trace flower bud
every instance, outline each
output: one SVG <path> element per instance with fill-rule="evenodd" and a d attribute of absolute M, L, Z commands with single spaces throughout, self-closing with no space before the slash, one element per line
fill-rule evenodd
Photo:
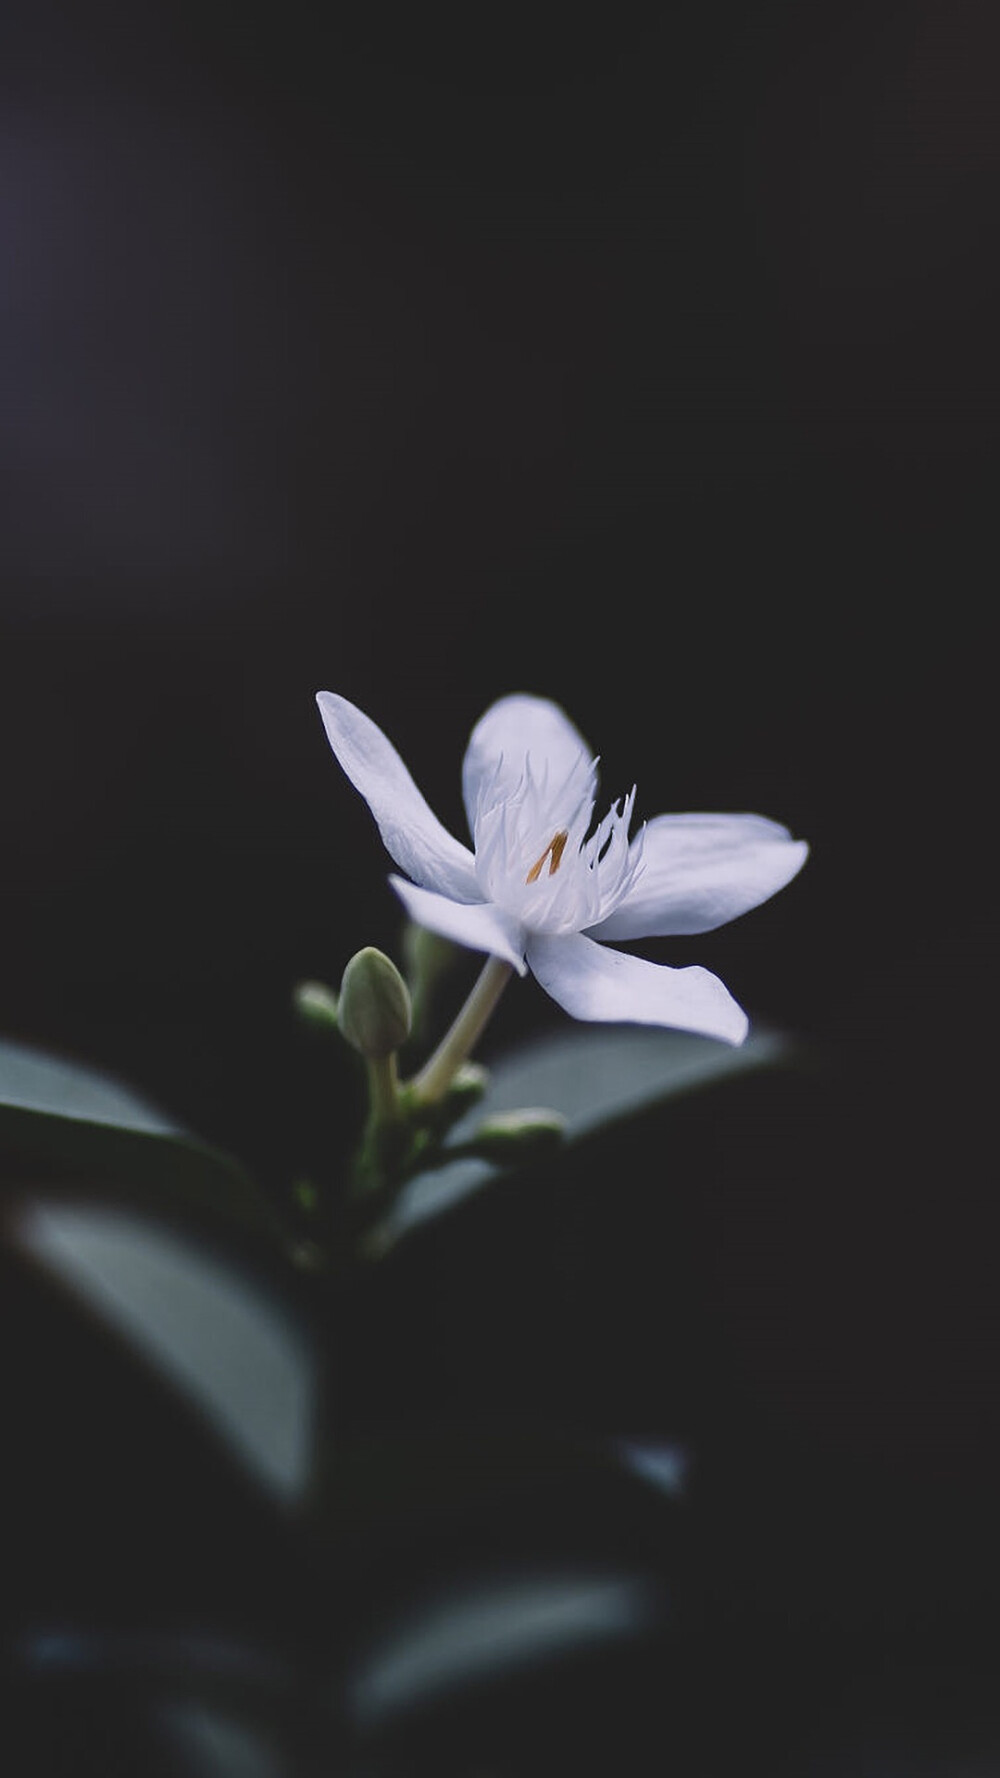
<path fill-rule="evenodd" d="M 489 1080 L 488 1070 L 477 1063 L 467 1061 L 460 1065 L 441 1098 L 433 1101 L 414 1104 L 411 1094 L 411 1112 L 415 1111 L 417 1121 L 423 1129 L 434 1132 L 440 1137 L 445 1134 L 467 1114 L 472 1106 L 484 1096 Z"/>
<path fill-rule="evenodd" d="M 343 976 L 338 1009 L 338 1021 L 342 1033 L 353 1046 L 371 1060 L 383 1059 L 398 1049 L 408 1036 L 411 1028 L 411 1009 L 409 991 L 397 968 L 386 955 L 373 947 L 365 947 L 350 959 Z"/>
<path fill-rule="evenodd" d="M 305 981 L 296 985 L 293 994 L 294 1009 L 304 1024 L 317 1029 L 338 1029 L 338 1010 L 336 997 L 332 990 L 324 984 L 316 981 Z"/>
<path fill-rule="evenodd" d="M 489 1071 L 483 1066 L 473 1061 L 466 1061 L 460 1065 L 447 1090 L 446 1097 L 448 1104 L 463 1114 L 470 1106 L 483 1097 L 489 1082 Z"/>
<path fill-rule="evenodd" d="M 501 1162 L 532 1159 L 557 1143 L 565 1133 L 567 1119 L 555 1110 L 535 1108 L 524 1109 L 495 1114 L 482 1122 L 474 1132 L 469 1145 L 484 1158 Z"/>

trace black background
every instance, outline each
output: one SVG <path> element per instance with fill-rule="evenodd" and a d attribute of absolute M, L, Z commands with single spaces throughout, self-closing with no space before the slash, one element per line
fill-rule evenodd
<path fill-rule="evenodd" d="M 468 727 L 496 694 L 522 687 L 559 698 L 602 756 L 609 795 L 639 779 L 640 808 L 757 808 L 812 840 L 809 871 L 779 903 L 700 948 L 759 1017 L 848 1044 L 879 1034 L 880 1064 L 897 1076 L 903 1048 L 967 1055 L 991 910 L 982 886 L 980 769 L 988 742 L 997 350 L 995 28 L 987 7 L 625 7 L 583 26 L 515 9 L 493 27 L 439 15 L 322 20 L 309 9 L 167 7 L 85 16 L 43 7 L 8 25 L 2 68 L 4 274 L 2 492 L 5 1028 L 121 1066 L 219 1137 L 263 1140 L 261 1086 L 280 1065 L 288 982 L 305 973 L 335 977 L 359 942 L 395 943 L 397 919 L 366 815 L 330 760 L 311 699 L 321 685 L 345 692 L 384 724 L 442 817 L 462 831 L 457 772 Z"/>
<path fill-rule="evenodd" d="M 400 923 L 371 821 L 330 756 L 312 699 L 320 686 L 343 692 L 383 724 L 441 817 L 460 832 L 459 761 L 470 726 L 495 695 L 522 688 L 558 698 L 599 752 L 610 795 L 639 780 L 639 809 L 753 809 L 786 822 L 814 848 L 796 885 L 731 930 L 649 953 L 714 966 L 755 1018 L 807 1038 L 829 1083 L 820 1110 L 784 1134 L 773 1197 L 720 1206 L 724 1312 L 761 1337 L 757 1387 L 809 1420 L 809 1366 L 775 1303 L 826 1288 L 809 1343 L 847 1451 L 935 1467 L 965 1489 L 995 1467 L 996 1341 L 986 1118 L 992 730 L 1000 182 L 997 18 L 975 0 L 904 5 L 622 5 L 570 23 L 529 8 L 365 11 L 352 22 L 301 5 L 78 10 L 40 6 L 6 23 L 0 72 L 0 501 L 3 1021 L 7 1033 L 109 1065 L 283 1187 L 301 1087 L 288 991 L 302 975 L 334 980 L 361 943 L 395 947 Z M 558 1017 L 531 982 L 500 1009 L 496 1045 Z M 767 1192 L 760 1142 L 748 1187 Z"/>

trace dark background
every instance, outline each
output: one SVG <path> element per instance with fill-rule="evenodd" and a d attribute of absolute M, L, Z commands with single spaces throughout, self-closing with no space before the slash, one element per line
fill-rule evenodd
<path fill-rule="evenodd" d="M 786 822 L 814 848 L 797 884 L 731 930 L 650 953 L 716 967 L 754 1018 L 807 1039 L 827 1088 L 781 1137 L 772 1199 L 763 1151 L 718 1212 L 734 1345 L 758 1340 L 757 1389 L 815 1420 L 798 1331 L 768 1305 L 812 1300 L 818 1265 L 829 1315 L 810 1343 L 848 1450 L 936 1467 L 964 1488 L 995 1466 L 996 1339 L 986 1118 L 992 787 L 983 770 L 992 737 L 1000 268 L 1000 24 L 985 2 L 816 5 L 618 5 L 570 24 L 535 9 L 363 9 L 353 22 L 301 5 L 6 12 L 0 32 L 0 665 L 2 1022 L 7 1033 L 108 1065 L 284 1187 L 301 1082 L 288 992 L 302 975 L 335 980 L 358 945 L 396 946 L 399 918 L 370 819 L 330 756 L 312 699 L 320 686 L 346 693 L 387 728 L 440 816 L 460 831 L 460 757 L 470 725 L 496 695 L 522 688 L 558 698 L 598 750 L 609 795 L 638 780 L 640 811 L 750 808 Z M 500 1009 L 496 1044 L 556 1018 L 531 982 Z"/>
<path fill-rule="evenodd" d="M 716 966 L 754 1017 L 813 1038 L 845 1073 L 842 1114 L 857 1119 L 851 1166 L 901 1206 L 962 1190 L 988 1009 L 982 979 L 993 915 L 985 873 L 998 403 L 999 28 L 989 6 L 933 0 L 923 6 L 625 6 L 576 22 L 517 6 L 492 22 L 443 13 L 175 6 L 6 12 L 0 72 L 0 498 L 3 1024 L 8 1033 L 108 1064 L 276 1178 L 286 1164 L 295 1076 L 288 989 L 302 975 L 334 980 L 360 943 L 397 944 L 398 915 L 368 816 L 329 755 L 312 699 L 319 686 L 343 691 L 384 724 L 440 815 L 460 831 L 459 761 L 469 727 L 493 697 L 520 687 L 560 699 L 601 755 L 609 795 L 639 781 L 639 810 L 751 808 L 787 822 L 814 850 L 797 885 L 740 925 L 654 954 Z M 531 983 L 502 1010 L 495 1041 L 553 1013 Z"/>
<path fill-rule="evenodd" d="M 335 977 L 359 942 L 395 942 L 396 913 L 366 815 L 330 759 L 311 699 L 320 685 L 346 692 L 384 724 L 442 817 L 461 828 L 458 769 L 467 729 L 492 697 L 519 686 L 561 699 L 602 756 L 609 795 L 639 779 L 641 809 L 756 808 L 813 841 L 809 871 L 777 904 L 699 948 L 758 1017 L 878 1052 L 893 1076 L 903 1049 L 967 1055 L 991 910 L 977 868 L 988 713 L 998 350 L 996 23 L 986 5 L 621 7 L 583 24 L 516 7 L 494 23 L 372 10 L 351 24 L 309 8 L 152 7 L 7 13 L 0 76 L 2 610 L 4 1028 L 121 1067 L 211 1134 L 251 1147 L 270 1140 L 281 1108 L 261 1088 L 282 1065 L 288 984 L 302 974 Z"/>
<path fill-rule="evenodd" d="M 717 1117 L 682 1108 L 671 1128 L 666 1192 L 662 1126 L 591 1160 L 591 1178 L 524 1192 L 424 1247 L 369 1309 L 350 1411 L 423 1419 L 490 1409 L 672 1436 L 701 1398 L 703 1340 L 731 1399 L 705 1516 L 715 1563 L 788 1624 L 847 1622 L 862 1592 L 877 1673 L 899 1653 L 899 1627 L 937 1623 L 928 1688 L 918 1660 L 902 1688 L 907 1724 L 935 1689 L 960 1619 L 980 1660 L 1000 1592 L 993 1527 L 1000 1474 L 988 958 L 993 930 L 995 495 L 1000 398 L 1000 22 L 987 2 L 618 5 L 569 21 L 538 7 L 340 8 L 176 5 L 5 8 L 0 31 L 0 1021 L 6 1035 L 102 1063 L 237 1154 L 280 1196 L 336 1102 L 308 1103 L 319 1078 L 291 1018 L 290 989 L 304 975 L 335 980 L 361 943 L 397 947 L 400 919 L 372 823 L 327 750 L 312 693 L 342 691 L 385 727 L 443 820 L 460 832 L 459 769 L 466 735 L 490 700 L 519 687 L 559 699 L 598 751 L 609 796 L 639 781 L 639 809 L 752 809 L 786 822 L 814 848 L 802 877 L 764 909 L 704 940 L 649 945 L 649 956 L 714 966 L 756 1020 L 802 1037 L 810 1065 L 796 1083 L 748 1079 Z M 563 1021 L 530 980 L 504 999 L 487 1050 Z M 93 1540 L 85 1491 L 50 1565 L 58 1599 Z M 134 1487 L 142 1562 L 188 1535 L 183 1491 L 170 1542 L 145 1534 L 149 1479 Z M 46 1550 L 72 1456 L 54 1461 L 36 1526 Z M 50 1341 L 55 1395 L 74 1334 Z M 97 1457 L 92 1497 L 118 1497 Z M 247 1577 L 238 1525 L 229 1577 Z M 768 1682 L 783 1697 L 784 1644 Z M 776 1548 L 782 1581 L 761 1581 Z"/>

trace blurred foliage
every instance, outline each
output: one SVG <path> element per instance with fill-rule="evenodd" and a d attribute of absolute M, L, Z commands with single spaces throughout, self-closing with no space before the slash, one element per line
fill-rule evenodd
<path fill-rule="evenodd" d="M 238 1162 L 186 1131 L 129 1087 L 78 1061 L 52 1056 L 28 1046 L 0 1040 L 0 1156 L 8 1155 L 7 1178 L 41 1170 L 42 1177 L 80 1180 L 85 1186 L 105 1188 L 114 1181 L 126 1184 L 130 1195 L 151 1207 L 212 1216 L 262 1231 L 273 1223 L 267 1202 Z"/>
<path fill-rule="evenodd" d="M 4 1595 L 10 1682 L 5 1732 L 27 1778 L 105 1778 L 116 1770 L 206 1778 L 282 1778 L 336 1770 L 362 1778 L 604 1771 L 654 1755 L 709 1778 L 738 1766 L 778 1774 L 909 1771 L 925 1731 L 943 1750 L 942 1778 L 953 1750 L 987 1770 L 997 1751 L 983 1629 L 997 1571 L 978 1508 L 944 1534 L 949 1495 L 928 1483 L 904 1506 L 890 1479 L 879 1489 L 758 1391 L 752 1306 L 735 1341 L 712 1297 L 749 1288 L 808 1343 L 839 1289 L 837 1239 L 807 1288 L 818 1295 L 813 1319 L 774 1291 L 808 1213 L 820 1231 L 838 1227 L 816 1158 L 830 1142 L 835 1084 L 780 1035 L 757 1031 L 742 1051 L 672 1032 L 572 1027 L 501 1056 L 447 1136 L 442 1164 L 408 1182 L 360 1265 L 331 1265 L 305 1231 L 321 1223 L 322 1187 L 291 1178 L 280 1214 L 243 1170 L 106 1075 L 14 1045 L 0 1046 L 0 1127 L 9 1197 L 3 1225 L 9 1520 L 21 1528 Z M 566 1120 L 560 1144 L 506 1167 L 463 1153 L 469 1130 L 532 1102 Z M 749 1243 L 727 1284 L 705 1233 L 723 1213 L 731 1241 Z M 818 1381 L 813 1345 L 790 1368 Z M 897 1666 L 881 1686 L 888 1623 Z M 951 1704 L 929 1709 L 939 1679 Z"/>

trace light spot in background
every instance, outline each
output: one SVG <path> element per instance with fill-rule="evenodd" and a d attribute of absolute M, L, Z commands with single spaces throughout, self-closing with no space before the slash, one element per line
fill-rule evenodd
<path fill-rule="evenodd" d="M 28 616 L 42 609 L 150 608 L 151 582 L 168 590 L 155 596 L 169 608 L 230 602 L 262 575 L 280 575 L 287 563 L 287 451 L 294 390 L 300 385 L 283 281 L 273 270 L 290 259 L 289 227 L 265 149 L 242 119 L 230 111 L 223 131 L 209 105 L 188 107 L 182 128 L 168 104 L 80 67 L 54 105 L 26 95 L 0 117 L 0 465 L 11 496 L 6 511 L 2 550 L 12 598 Z"/>
<path fill-rule="evenodd" d="M 29 1632 L 17 1643 L 18 1656 L 29 1671 L 54 1674 L 79 1674 L 92 1672 L 158 1675 L 182 1670 L 187 1679 L 252 1689 L 258 1698 L 284 1695 L 289 1682 L 286 1669 L 267 1650 L 201 1633 L 146 1630 L 109 1631 L 88 1626 L 82 1629 L 68 1625 Z"/>
<path fill-rule="evenodd" d="M 681 1446 L 663 1441 L 636 1439 L 622 1439 L 615 1442 L 615 1451 L 624 1466 L 633 1474 L 666 1495 L 679 1498 L 684 1494 L 688 1482 L 691 1464 L 690 1453 Z"/>
<path fill-rule="evenodd" d="M 234 1268 L 222 1263 L 192 1240 L 147 1219 L 109 1207 L 35 1203 L 20 1214 L 15 1233 L 22 1246 L 81 1297 L 195 1403 L 216 1431 L 248 1466 L 260 1484 L 286 1504 L 293 1504 L 303 1492 L 311 1463 L 317 1382 L 315 1362 L 304 1334 L 275 1299 Z"/>

